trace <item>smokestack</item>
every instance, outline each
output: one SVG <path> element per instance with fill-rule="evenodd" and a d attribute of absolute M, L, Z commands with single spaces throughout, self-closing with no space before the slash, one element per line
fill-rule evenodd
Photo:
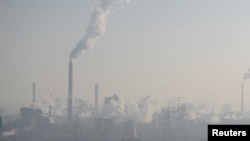
<path fill-rule="evenodd" d="M 51 118 L 52 112 L 52 107 L 53 106 L 49 105 L 49 118 Z"/>
<path fill-rule="evenodd" d="M 68 84 L 68 122 L 72 122 L 72 85 L 73 81 L 72 83 L 73 77 L 73 65 L 72 61 L 70 61 L 69 65 L 69 69 Z"/>
<path fill-rule="evenodd" d="M 2 117 L 0 115 L 0 128 L 2 128 Z"/>
<path fill-rule="evenodd" d="M 244 111 L 244 82 L 242 82 L 241 87 L 241 112 L 243 115 Z"/>
<path fill-rule="evenodd" d="M 99 89 L 97 82 L 95 85 L 95 116 L 97 116 L 99 111 L 98 103 Z"/>
<path fill-rule="evenodd" d="M 35 93 L 36 89 L 35 91 L 36 86 L 35 82 L 33 82 L 32 93 L 32 108 L 34 108 L 36 100 L 36 96 Z"/>

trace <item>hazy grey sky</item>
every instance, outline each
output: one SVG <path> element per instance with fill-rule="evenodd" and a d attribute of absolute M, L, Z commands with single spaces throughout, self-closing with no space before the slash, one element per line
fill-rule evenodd
<path fill-rule="evenodd" d="M 94 83 L 99 82 L 101 100 L 106 96 L 117 94 L 129 100 L 140 98 L 147 95 L 156 96 L 160 98 L 170 98 L 180 96 L 189 97 L 198 101 L 223 101 L 233 103 L 239 107 L 241 84 L 243 74 L 250 66 L 250 0 L 211 0 L 207 1 L 195 0 L 133 0 L 129 5 L 125 5 L 115 8 L 108 20 L 106 31 L 93 49 L 87 51 L 84 55 L 73 61 L 74 67 L 74 85 L 73 95 L 93 102 Z M 71 51 L 84 36 L 90 19 L 93 0 L 14 0 L 0 0 L 0 7 L 0 105 L 6 108 L 17 109 L 18 106 L 27 106 L 32 94 L 32 83 L 36 81 L 38 97 L 45 97 L 51 93 L 54 97 L 61 97 L 64 101 L 67 96 L 67 86 L 69 55 Z M 245 81 L 246 99 L 250 99 L 250 82 Z"/>

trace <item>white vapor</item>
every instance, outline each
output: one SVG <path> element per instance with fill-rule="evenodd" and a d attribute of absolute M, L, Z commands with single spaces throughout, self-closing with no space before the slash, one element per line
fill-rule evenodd
<path fill-rule="evenodd" d="M 12 136 L 16 134 L 16 130 L 15 129 L 11 129 L 13 130 L 3 132 L 2 135 L 3 137 Z"/>
<path fill-rule="evenodd" d="M 161 108 L 159 103 L 162 103 L 156 99 L 158 101 L 156 101 L 149 96 L 147 96 L 138 101 L 139 102 L 126 103 L 121 96 L 114 95 L 114 96 L 108 98 L 112 99 L 107 103 L 104 106 L 104 108 L 101 114 L 101 117 L 106 118 L 110 118 L 114 119 L 115 122 L 120 123 L 121 123 L 127 120 L 131 120 L 135 122 L 136 123 L 150 123 L 153 119 L 153 115 L 158 112 L 160 112 Z"/>
<path fill-rule="evenodd" d="M 96 0 L 94 5 L 92 14 L 89 25 L 88 26 L 84 38 L 80 40 L 76 47 L 72 49 L 70 56 L 70 60 L 76 59 L 76 58 L 82 54 L 83 54 L 86 49 L 90 49 L 94 47 L 97 42 L 97 41 L 104 33 L 106 29 L 107 19 L 111 12 L 114 5 L 116 5 L 130 2 L 130 0 Z"/>

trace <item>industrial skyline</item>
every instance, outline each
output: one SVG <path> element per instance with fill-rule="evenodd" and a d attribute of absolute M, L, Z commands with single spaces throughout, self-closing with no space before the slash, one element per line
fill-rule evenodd
<path fill-rule="evenodd" d="M 67 141 L 71 140 L 76 141 L 84 140 L 89 141 L 153 141 L 157 140 L 162 141 L 170 140 L 175 141 L 181 140 L 190 141 L 207 141 L 207 124 L 245 124 L 249 123 L 249 115 L 245 116 L 232 110 L 230 105 L 223 105 L 221 111 L 215 111 L 219 109 L 214 107 L 209 107 L 209 105 L 194 103 L 188 99 L 182 97 L 178 97 L 169 101 L 166 106 L 156 108 L 157 104 L 152 102 L 152 98 L 148 96 L 145 97 L 133 104 L 124 102 L 121 96 L 117 95 L 104 98 L 104 105 L 101 106 L 98 114 L 96 114 L 96 108 L 79 99 L 74 102 L 71 116 L 70 118 L 66 111 L 59 105 L 49 105 L 46 103 L 42 107 L 36 103 L 27 107 L 20 107 L 20 112 L 18 116 L 8 115 L 0 116 L 0 119 L 3 119 L 0 125 L 0 139 L 4 141 L 29 140 L 33 140 L 35 139 L 39 141 L 45 140 L 52 141 L 63 140 Z M 96 92 L 92 94 L 96 97 Z"/>
<path fill-rule="evenodd" d="M 146 0 L 76 0 L 72 1 L 64 0 L 57 1 L 45 0 L 40 1 L 28 0 L 24 1 L 16 0 L 1 0 L 0 5 L 0 99 L 0 141 L 30 140 L 39 141 L 158 141 L 209 141 L 209 124 L 248 124 L 250 120 L 250 81 L 250 55 L 249 28 L 250 1 L 244 0 L 240 1 L 228 0 L 213 1 L 185 0 L 176 1 Z M 227 137 L 230 131 L 230 136 L 240 135 L 245 136 L 247 132 L 237 128 L 238 132 L 234 131 L 211 130 L 215 136 L 221 136 L 221 133 Z"/>
<path fill-rule="evenodd" d="M 241 111 L 241 85 L 243 74 L 250 67 L 249 44 L 249 21 L 247 17 L 250 13 L 248 6 L 249 2 L 244 0 L 239 2 L 223 0 L 219 1 L 200 2 L 195 0 L 178 2 L 172 1 L 133 0 L 127 5 L 122 5 L 114 8 L 107 20 L 106 31 L 96 44 L 94 48 L 85 52 L 85 54 L 74 61 L 74 98 L 81 98 L 94 104 L 93 91 L 93 84 L 98 83 L 100 87 L 99 91 L 101 99 L 114 94 L 121 95 L 127 101 L 134 101 L 149 95 L 161 100 L 166 100 L 176 97 L 188 97 L 194 101 L 214 103 L 230 103 L 236 111 Z M 32 82 L 36 82 L 36 99 L 45 99 L 51 95 L 55 98 L 59 97 L 63 101 L 67 101 L 68 91 L 68 68 L 69 54 L 84 36 L 91 18 L 91 8 L 94 2 L 90 0 L 69 2 L 65 0 L 58 2 L 46 0 L 42 1 L 28 1 L 22 2 L 15 0 L 2 0 L 0 4 L 1 31 L 0 36 L 0 63 L 1 67 L 0 74 L 0 107 L 4 107 L 5 111 L 11 113 L 19 113 L 19 108 L 32 102 L 32 89 L 30 89 Z M 250 85 L 247 79 L 244 83 L 244 99 L 250 99 Z M 249 111 L 250 104 L 246 101 L 244 111 Z"/>

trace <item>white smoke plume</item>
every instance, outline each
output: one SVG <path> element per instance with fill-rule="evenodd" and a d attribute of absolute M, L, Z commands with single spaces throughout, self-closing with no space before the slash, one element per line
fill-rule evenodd
<path fill-rule="evenodd" d="M 125 103 L 122 97 L 115 95 L 111 97 L 109 97 L 109 100 L 106 104 L 105 102 L 104 108 L 102 112 L 101 116 L 105 118 L 111 118 L 115 120 L 117 122 L 122 122 L 124 121 L 125 113 Z"/>
<path fill-rule="evenodd" d="M 97 42 L 97 41 L 104 33 L 106 29 L 107 19 L 110 14 L 112 11 L 114 5 L 117 5 L 130 2 L 130 0 L 96 0 L 94 5 L 93 8 L 92 16 L 91 17 L 90 22 L 87 28 L 86 33 L 83 39 L 81 39 L 77 45 L 72 51 L 70 55 L 70 60 L 75 59 L 82 54 L 83 54 L 86 49 L 90 49 L 94 47 Z"/>
<path fill-rule="evenodd" d="M 75 102 L 76 115 L 81 119 L 83 119 L 88 118 L 92 116 L 92 109 L 93 109 L 90 103 L 81 99 L 76 99 Z"/>
<path fill-rule="evenodd" d="M 16 130 L 15 129 L 11 129 L 13 130 L 3 132 L 2 135 L 3 137 L 12 136 L 16 134 Z"/>
<path fill-rule="evenodd" d="M 137 123 L 150 123 L 153 119 L 153 115 L 158 112 L 160 112 L 161 107 L 159 105 L 160 102 L 155 101 L 154 99 L 149 96 L 147 96 L 141 99 L 137 102 L 126 103 L 121 96 L 114 95 L 114 96 L 108 98 L 110 99 L 108 103 L 105 104 L 101 116 L 105 118 L 111 118 L 115 120 L 117 122 L 123 122 L 127 120 L 131 120 Z"/>
<path fill-rule="evenodd" d="M 119 123 L 124 122 L 130 120 L 134 121 L 136 123 L 141 123 L 146 124 L 152 122 L 160 123 L 165 116 L 168 115 L 169 122 L 170 120 L 172 124 L 178 124 L 176 119 L 187 122 L 206 123 L 216 123 L 237 122 L 243 118 L 236 112 L 231 109 L 231 105 L 227 103 L 220 103 L 222 104 L 214 103 L 212 104 L 208 103 L 204 103 L 196 102 L 189 98 L 182 97 L 174 98 L 168 102 L 164 100 L 160 100 L 154 97 L 147 96 L 143 98 L 138 101 L 132 102 L 125 102 L 121 96 L 113 95 L 115 96 L 108 97 L 108 102 L 104 106 L 104 108 L 101 113 L 99 117 L 107 118 L 111 118 L 115 121 Z"/>
<path fill-rule="evenodd" d="M 54 107 L 54 103 L 53 96 L 52 94 L 42 94 L 42 97 L 39 98 L 41 99 L 37 101 L 36 106 L 38 107 L 35 107 L 43 111 L 44 114 L 48 114 L 49 112 L 49 106 L 53 107 L 52 108 Z"/>
<path fill-rule="evenodd" d="M 145 97 L 139 100 L 139 102 L 128 104 L 126 114 L 127 114 L 126 117 L 127 119 L 135 121 L 137 123 L 150 123 L 153 119 L 154 114 L 158 113 L 160 112 L 163 105 L 159 100 L 160 99 L 153 99 L 152 97 L 148 96 Z"/>

